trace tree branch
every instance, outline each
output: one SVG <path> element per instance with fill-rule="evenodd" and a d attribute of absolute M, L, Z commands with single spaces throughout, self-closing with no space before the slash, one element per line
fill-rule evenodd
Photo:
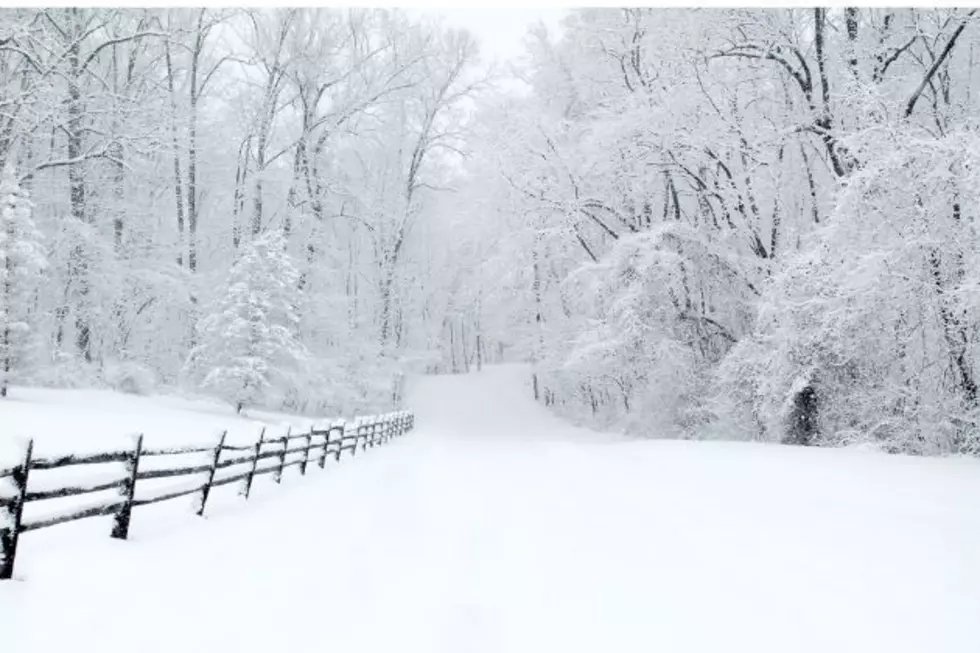
<path fill-rule="evenodd" d="M 80 70 L 85 71 L 88 66 L 98 55 L 105 48 L 149 36 L 167 37 L 169 34 L 162 32 L 147 31 L 140 32 L 122 37 L 111 39 L 100 44 L 88 55 Z"/>
<path fill-rule="evenodd" d="M 929 69 L 916 90 L 909 99 L 905 110 L 904 117 L 907 118 L 913 113 L 916 103 L 924 91 L 939 68 L 944 62 L 951 52 L 957 40 L 977 10 L 973 9 L 966 16 L 951 36 L 940 55 Z"/>

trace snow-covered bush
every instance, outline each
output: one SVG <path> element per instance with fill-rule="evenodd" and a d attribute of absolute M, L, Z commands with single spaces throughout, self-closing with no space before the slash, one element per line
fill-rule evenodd
<path fill-rule="evenodd" d="M 51 388 L 77 388 L 100 387 L 102 383 L 98 369 L 95 365 L 86 362 L 79 357 L 64 351 L 55 351 L 28 374 L 24 377 L 25 382 Z"/>
<path fill-rule="evenodd" d="M 153 393 L 156 388 L 157 380 L 155 373 L 148 367 L 139 363 L 131 361 L 112 361 L 106 363 L 103 368 L 103 378 L 108 386 L 118 391 L 126 393 L 145 396 Z"/>

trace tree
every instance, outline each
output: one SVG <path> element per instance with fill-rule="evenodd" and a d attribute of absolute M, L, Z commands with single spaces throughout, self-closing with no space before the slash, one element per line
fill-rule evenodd
<path fill-rule="evenodd" d="M 459 152 L 459 117 L 453 111 L 463 99 L 471 96 L 484 80 L 467 78 L 467 73 L 477 54 L 477 47 L 468 32 L 451 31 L 435 35 L 436 46 L 423 61 L 424 81 L 396 105 L 395 124 L 391 141 L 397 146 L 392 167 L 394 179 L 388 180 L 392 189 L 390 198 L 378 211 L 380 219 L 374 232 L 378 254 L 380 309 L 379 341 L 384 348 L 398 330 L 394 310 L 397 300 L 395 283 L 405 241 L 420 212 L 420 196 L 425 189 L 433 190 L 439 187 L 437 181 L 427 178 L 426 174 L 440 154 Z"/>
<path fill-rule="evenodd" d="M 40 274 L 47 266 L 42 237 L 32 218 L 32 204 L 27 193 L 18 184 L 13 164 L 4 165 L 0 186 L 0 293 L 0 392 L 0 397 L 6 397 L 12 374 L 27 361 L 34 341 L 33 328 L 36 322 L 36 305 L 35 294 L 40 286 Z"/>
<path fill-rule="evenodd" d="M 200 325 L 200 344 L 193 349 L 186 363 L 186 369 L 203 389 L 213 392 L 235 406 L 239 413 L 245 404 L 260 405 L 268 401 L 277 393 L 282 394 L 294 385 L 308 363 L 308 351 L 297 339 L 300 312 L 297 285 L 299 274 L 291 258 L 284 251 L 284 238 L 281 232 L 273 230 L 261 235 L 242 248 L 240 257 L 231 268 L 224 291 L 215 300 Z"/>
<path fill-rule="evenodd" d="M 472 197 L 491 187 L 488 199 L 473 209 L 479 221 L 496 225 L 496 242 L 510 244 L 491 287 L 511 278 L 514 297 L 488 310 L 508 315 L 515 346 L 510 351 L 535 362 L 534 395 L 568 416 L 636 431 L 702 437 L 706 421 L 716 420 L 716 432 L 813 445 L 868 439 L 908 451 L 966 451 L 973 445 L 978 397 L 976 329 L 966 284 L 973 272 L 971 249 L 957 244 L 972 242 L 972 159 L 976 32 L 974 10 L 877 10 L 847 9 L 725 10 L 584 9 L 570 12 L 557 39 L 541 27 L 530 33 L 527 64 L 521 71 L 528 93 L 481 103 L 479 121 L 487 136 L 473 144 L 480 166 L 469 166 Z M 900 263 L 860 293 L 840 275 L 871 254 Z M 487 293 L 469 291 L 470 306 L 457 295 L 447 325 L 486 305 Z M 884 353 L 873 350 L 879 322 L 893 346 Z M 909 366 L 909 352 L 925 350 L 932 367 Z M 444 338 L 451 352 L 461 335 L 451 328 Z M 957 151 L 951 133 L 966 145 Z"/>
<path fill-rule="evenodd" d="M 177 381 L 197 337 L 198 304 L 240 258 L 234 248 L 250 246 L 253 233 L 281 227 L 286 233 L 286 249 L 301 265 L 298 341 L 316 352 L 319 384 L 304 384 L 310 394 L 336 397 L 327 401 L 332 410 L 389 402 L 402 351 L 429 337 L 413 315 L 437 272 L 423 264 L 432 247 L 412 232 L 435 215 L 432 189 L 446 187 L 453 171 L 446 163 L 463 144 L 461 106 L 470 81 L 463 78 L 476 51 L 469 39 L 395 10 L 311 10 L 262 11 L 71 9 L 0 10 L 0 159 L 14 162 L 35 202 L 39 228 L 49 245 L 50 281 L 36 294 L 37 336 L 53 350 L 35 380 L 53 385 L 115 384 L 108 368 L 139 367 L 163 387 Z M 365 375 L 366 362 L 378 357 L 382 315 L 387 314 L 390 357 Z M 390 297 L 386 312 L 378 297 Z"/>
<path fill-rule="evenodd" d="M 740 342 L 719 370 L 722 396 L 735 404 L 730 411 L 741 422 L 757 421 L 760 438 L 776 441 L 800 442 L 802 433 L 811 444 L 836 444 L 870 441 L 888 450 L 922 454 L 980 451 L 980 408 L 977 395 L 978 309 L 976 298 L 979 243 L 975 231 L 977 133 L 972 128 L 937 139 L 901 123 L 886 130 L 870 130 L 849 143 L 867 163 L 842 192 L 831 220 L 814 233 L 809 247 L 790 259 L 759 299 L 759 317 L 750 337 Z"/>

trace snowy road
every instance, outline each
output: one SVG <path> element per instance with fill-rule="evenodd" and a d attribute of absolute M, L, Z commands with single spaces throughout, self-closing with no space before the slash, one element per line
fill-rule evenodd
<path fill-rule="evenodd" d="M 408 401 L 418 414 L 417 431 L 367 455 L 266 491 L 246 506 L 231 499 L 204 521 L 189 518 L 166 530 L 144 511 L 136 513 L 133 542 L 113 542 L 103 535 L 35 545 L 25 535 L 23 581 L 0 586 L 0 637 L 23 638 L 27 651 L 306 651 L 430 653 L 586 651 L 811 652 L 971 652 L 980 649 L 980 464 L 962 460 L 920 460 L 850 451 L 820 451 L 731 443 L 631 442 L 570 428 L 528 401 L 521 368 L 502 367 L 477 376 L 421 379 Z"/>

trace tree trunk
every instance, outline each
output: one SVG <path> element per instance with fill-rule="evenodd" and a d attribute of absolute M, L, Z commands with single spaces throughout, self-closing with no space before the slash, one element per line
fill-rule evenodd
<path fill-rule="evenodd" d="M 380 342 L 383 347 L 389 342 L 392 329 L 392 317 L 393 293 L 396 269 L 399 259 L 404 237 L 404 231 L 401 227 L 396 234 L 394 241 L 389 251 L 384 251 L 382 263 L 383 267 L 381 287 L 381 315 Z"/>
<path fill-rule="evenodd" d="M 174 73 L 169 40 L 164 40 L 168 87 L 170 98 L 171 116 L 170 120 L 173 157 L 174 179 L 174 189 L 178 235 L 178 250 L 176 258 L 178 267 L 183 267 L 185 239 L 184 190 L 183 192 L 184 181 L 181 169 L 181 162 L 177 123 L 178 112 L 174 82 Z"/>
<path fill-rule="evenodd" d="M 932 273 L 939 306 L 939 316 L 948 349 L 948 353 L 955 367 L 959 380 L 960 389 L 967 405 L 971 408 L 977 406 L 978 392 L 977 383 L 968 356 L 969 335 L 964 324 L 954 316 L 942 277 L 941 253 L 936 249 L 931 249 L 929 262 Z M 953 209 L 958 212 L 959 205 L 955 204 Z"/>
<path fill-rule="evenodd" d="M 198 84 L 199 62 L 204 40 L 206 34 L 202 24 L 206 9 L 201 9 L 199 16 L 197 34 L 190 67 L 190 107 L 188 141 L 187 203 L 188 221 L 188 268 L 191 273 L 195 273 L 197 268 L 197 239 L 198 217 L 199 213 L 197 187 L 197 117 L 199 94 Z"/>
<path fill-rule="evenodd" d="M 250 134 L 242 143 L 239 150 L 238 164 L 236 168 L 235 187 L 233 202 L 232 229 L 232 243 L 235 250 L 239 247 L 241 242 L 242 222 L 245 203 L 245 190 L 248 178 L 250 145 L 252 138 Z"/>
<path fill-rule="evenodd" d="M 820 219 L 817 193 L 817 189 L 809 157 L 806 152 L 805 145 L 801 142 L 800 149 L 808 184 L 809 193 L 811 201 L 811 214 L 814 224 L 820 224 Z"/>
<path fill-rule="evenodd" d="M 2 376 L 0 376 L 0 397 L 6 397 L 9 380 L 9 374 L 12 367 L 12 352 L 10 322 L 12 321 L 11 308 L 12 282 L 13 267 L 10 255 L 6 256 L 4 263 L 5 270 L 2 303 L 0 307 L 0 318 L 2 318 L 3 330 L 0 336 L 0 347 L 2 347 Z M 11 228 L 8 232 L 8 238 L 12 240 Z"/>
<path fill-rule="evenodd" d="M 806 446 L 810 445 L 817 433 L 818 404 L 816 391 L 811 383 L 810 382 L 793 397 L 793 408 L 790 415 L 790 421 L 784 443 Z"/>
<path fill-rule="evenodd" d="M 478 372 L 482 371 L 483 359 L 483 351 L 482 338 L 479 331 L 476 336 L 476 364 Z"/>
<path fill-rule="evenodd" d="M 857 8 L 853 7 L 845 7 L 845 18 L 848 41 L 848 66 L 855 80 L 859 80 L 859 72 L 857 54 L 857 44 L 859 24 L 858 21 L 859 17 Z"/>
<path fill-rule="evenodd" d="M 80 60 L 81 22 L 81 9 L 70 7 L 69 11 L 73 37 L 68 50 L 68 122 L 67 127 L 68 171 L 70 195 L 70 213 L 73 220 L 82 224 L 88 224 L 86 208 L 86 193 L 83 163 L 81 159 L 83 134 L 81 88 L 82 65 Z M 75 308 L 76 346 L 86 362 L 92 361 L 89 304 L 90 287 L 88 255 L 81 242 L 76 242 L 71 251 L 69 267 L 78 289 L 79 301 Z"/>
<path fill-rule="evenodd" d="M 821 88 L 821 115 L 816 119 L 815 124 L 827 150 L 835 174 L 839 177 L 843 177 L 849 172 L 850 166 L 845 164 L 833 132 L 834 127 L 830 104 L 830 90 L 824 51 L 824 42 L 826 10 L 821 8 L 814 8 L 814 42 Z"/>

